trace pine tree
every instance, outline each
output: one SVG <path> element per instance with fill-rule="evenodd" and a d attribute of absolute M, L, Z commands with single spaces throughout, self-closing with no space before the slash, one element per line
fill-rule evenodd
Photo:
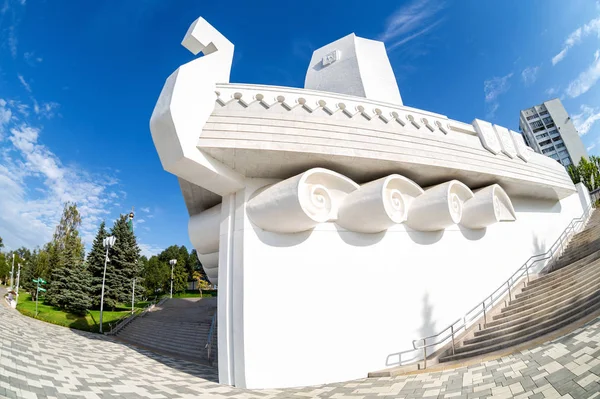
<path fill-rule="evenodd" d="M 91 279 L 88 271 L 84 265 L 82 253 L 79 250 L 80 238 L 76 235 L 71 235 L 67 240 L 64 250 L 61 253 L 59 265 L 52 276 L 52 281 L 51 290 L 48 291 L 48 296 L 52 296 L 52 302 L 61 308 L 77 314 L 85 314 L 85 311 L 90 308 L 91 304 L 90 291 L 90 283 Z"/>
<path fill-rule="evenodd" d="M 106 250 L 103 245 L 103 241 L 108 235 L 105 226 L 105 222 L 102 221 L 92 245 L 91 251 L 89 253 L 87 259 L 87 267 L 91 275 L 91 289 L 92 305 L 95 309 L 100 307 L 101 292 L 105 258 L 106 254 Z M 108 270 L 108 264 L 107 266 L 107 272 Z"/>
<path fill-rule="evenodd" d="M 75 204 L 67 202 L 64 207 L 60 223 L 56 228 L 52 242 L 49 246 L 49 265 L 51 274 L 48 291 L 46 297 L 46 302 L 65 309 L 70 299 L 75 296 L 71 291 L 70 286 L 72 282 L 71 277 L 73 273 L 71 269 L 82 267 L 84 255 L 84 247 L 79 234 L 78 229 L 81 223 L 81 218 Z"/>
<path fill-rule="evenodd" d="M 63 307 L 70 312 L 77 314 L 85 314 L 92 304 L 90 293 L 91 276 L 84 263 L 80 262 L 71 268 L 64 268 L 70 272 L 67 276 L 68 288 L 66 294 L 66 302 Z"/>
<path fill-rule="evenodd" d="M 131 298 L 132 279 L 139 277 L 138 262 L 140 251 L 134 233 L 129 229 L 126 215 L 121 215 L 112 228 L 110 234 L 116 238 L 115 244 L 109 251 L 109 261 L 106 276 L 104 302 L 106 306 L 113 309 L 120 303 L 127 303 Z"/>

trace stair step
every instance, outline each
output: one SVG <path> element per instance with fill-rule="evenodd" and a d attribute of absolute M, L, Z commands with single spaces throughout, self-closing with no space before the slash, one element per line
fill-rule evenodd
<path fill-rule="evenodd" d="M 461 345 L 455 348 L 455 355 L 448 350 L 438 359 L 441 363 L 485 354 L 514 346 L 545 335 L 566 326 L 587 315 L 600 311 L 600 212 L 594 211 L 583 231 L 573 236 L 559 259 L 552 264 L 552 271 L 528 283 L 519 294 L 515 295 L 513 300 L 488 322 L 483 330 L 474 332 L 472 337 L 464 340 Z"/>
<path fill-rule="evenodd" d="M 489 346 L 478 349 L 474 349 L 463 351 L 454 355 L 443 356 L 439 358 L 439 362 L 444 362 L 462 359 L 481 355 L 503 349 L 517 345 L 537 338 L 568 325 L 596 311 L 600 310 L 600 300 L 591 306 L 586 306 L 584 310 L 558 323 L 546 328 L 540 329 L 536 329 L 536 331 L 530 334 Z M 460 348 L 456 348 L 457 352 Z"/>
<path fill-rule="evenodd" d="M 515 315 L 542 306 L 548 306 L 567 296 L 571 296 L 579 291 L 587 288 L 593 282 L 600 280 L 600 260 L 597 260 L 594 268 L 591 268 L 591 273 L 583 274 L 569 281 L 562 284 L 558 284 L 555 288 L 542 291 L 544 295 L 538 295 L 527 298 L 527 300 L 515 303 L 511 301 L 510 305 L 502 309 L 500 314 L 493 316 L 493 320 L 500 320 L 509 316 Z"/>
<path fill-rule="evenodd" d="M 590 273 L 589 266 L 593 263 L 592 267 L 596 266 L 595 260 L 600 259 L 600 250 L 598 252 L 591 254 L 586 257 L 581 259 L 574 263 L 576 267 L 570 270 L 570 273 L 563 274 L 553 279 L 547 279 L 544 283 L 535 285 L 530 284 L 522 290 L 522 292 L 516 295 L 513 302 L 517 302 L 524 298 L 528 298 L 533 296 L 540 295 L 541 290 L 554 287 L 558 284 L 566 282 L 573 278 L 575 278 L 582 273 Z"/>
<path fill-rule="evenodd" d="M 566 295 L 560 299 L 560 300 L 546 306 L 542 305 L 517 314 L 494 320 L 486 324 L 486 328 L 493 328 L 504 325 L 507 327 L 516 325 L 529 320 L 532 318 L 539 317 L 555 311 L 562 308 L 572 302 L 578 296 Z M 586 294 L 596 289 L 598 285 L 596 282 L 595 286 L 588 287 L 588 290 L 583 292 Z M 580 293 L 575 293 L 576 295 Z"/>
<path fill-rule="evenodd" d="M 469 339 L 464 341 L 465 345 L 469 345 L 473 343 L 482 342 L 488 342 L 489 340 L 509 338 L 514 334 L 522 334 L 530 332 L 538 328 L 546 326 L 549 323 L 555 322 L 564 316 L 578 313 L 586 306 L 596 301 L 600 301 L 600 287 L 596 287 L 595 289 L 588 293 L 584 297 L 578 298 L 573 298 L 572 302 L 563 307 L 545 315 L 538 317 L 533 317 L 528 320 L 513 326 L 502 328 L 502 326 L 493 330 L 484 329 L 475 333 L 475 338 Z"/>

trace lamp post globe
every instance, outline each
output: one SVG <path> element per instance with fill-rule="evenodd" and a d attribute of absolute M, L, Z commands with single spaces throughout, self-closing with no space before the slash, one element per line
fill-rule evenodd
<path fill-rule="evenodd" d="M 109 236 L 103 239 L 103 245 L 106 250 L 105 260 L 104 267 L 102 283 L 101 296 L 100 313 L 99 324 L 100 322 L 99 331 L 101 334 L 103 331 L 103 304 L 105 284 L 106 271 L 108 259 L 108 253 L 109 249 L 113 247 L 116 241 L 116 237 L 112 236 Z"/>
<path fill-rule="evenodd" d="M 174 266 L 177 264 L 177 260 L 175 259 L 173 259 L 169 261 L 169 263 L 172 267 L 171 275 L 170 294 L 170 298 L 172 298 L 173 292 L 173 278 L 174 278 L 173 274 L 174 270 Z"/>

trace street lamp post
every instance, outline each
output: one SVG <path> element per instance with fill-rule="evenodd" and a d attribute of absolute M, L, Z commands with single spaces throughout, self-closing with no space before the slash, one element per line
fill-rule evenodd
<path fill-rule="evenodd" d="M 11 270 L 10 285 L 10 289 L 13 290 L 14 288 L 14 267 L 15 255 L 13 252 L 12 257 L 12 266 Z"/>
<path fill-rule="evenodd" d="M 105 284 L 106 271 L 108 259 L 108 252 L 111 247 L 114 246 L 116 239 L 114 236 L 110 236 L 103 239 L 103 245 L 106 249 L 105 261 L 103 275 L 101 294 L 100 319 L 99 321 L 100 325 L 99 332 L 102 333 L 103 331 L 102 325 L 103 323 L 103 304 Z"/>
<path fill-rule="evenodd" d="M 133 315 L 134 311 L 134 307 L 135 289 L 135 283 L 136 279 L 134 278 L 133 277 L 132 290 L 132 303 L 131 312 Z"/>
<path fill-rule="evenodd" d="M 17 305 L 18 303 L 19 289 L 20 277 L 20 273 L 21 265 L 19 262 L 18 267 L 18 269 L 16 283 L 16 297 L 15 301 Z"/>
<path fill-rule="evenodd" d="M 172 298 L 173 292 L 173 275 L 174 267 L 177 263 L 177 260 L 175 259 L 173 259 L 169 261 L 169 262 L 172 267 L 171 278 L 170 296 L 170 298 Z"/>

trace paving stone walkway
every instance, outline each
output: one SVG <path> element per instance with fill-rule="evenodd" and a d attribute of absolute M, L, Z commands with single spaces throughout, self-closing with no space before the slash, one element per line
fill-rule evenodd
<path fill-rule="evenodd" d="M 118 343 L 109 338 L 52 325 L 23 316 L 0 305 L 0 397 L 17 398 L 164 398 L 214 398 L 251 399 L 310 398 L 314 397 L 338 399 L 351 398 L 520 398 L 600 398 L 600 318 L 565 336 L 538 347 L 496 360 L 454 370 L 405 376 L 368 379 L 297 389 L 251 391 L 217 384 L 215 371 L 210 367 L 170 358 Z"/>

